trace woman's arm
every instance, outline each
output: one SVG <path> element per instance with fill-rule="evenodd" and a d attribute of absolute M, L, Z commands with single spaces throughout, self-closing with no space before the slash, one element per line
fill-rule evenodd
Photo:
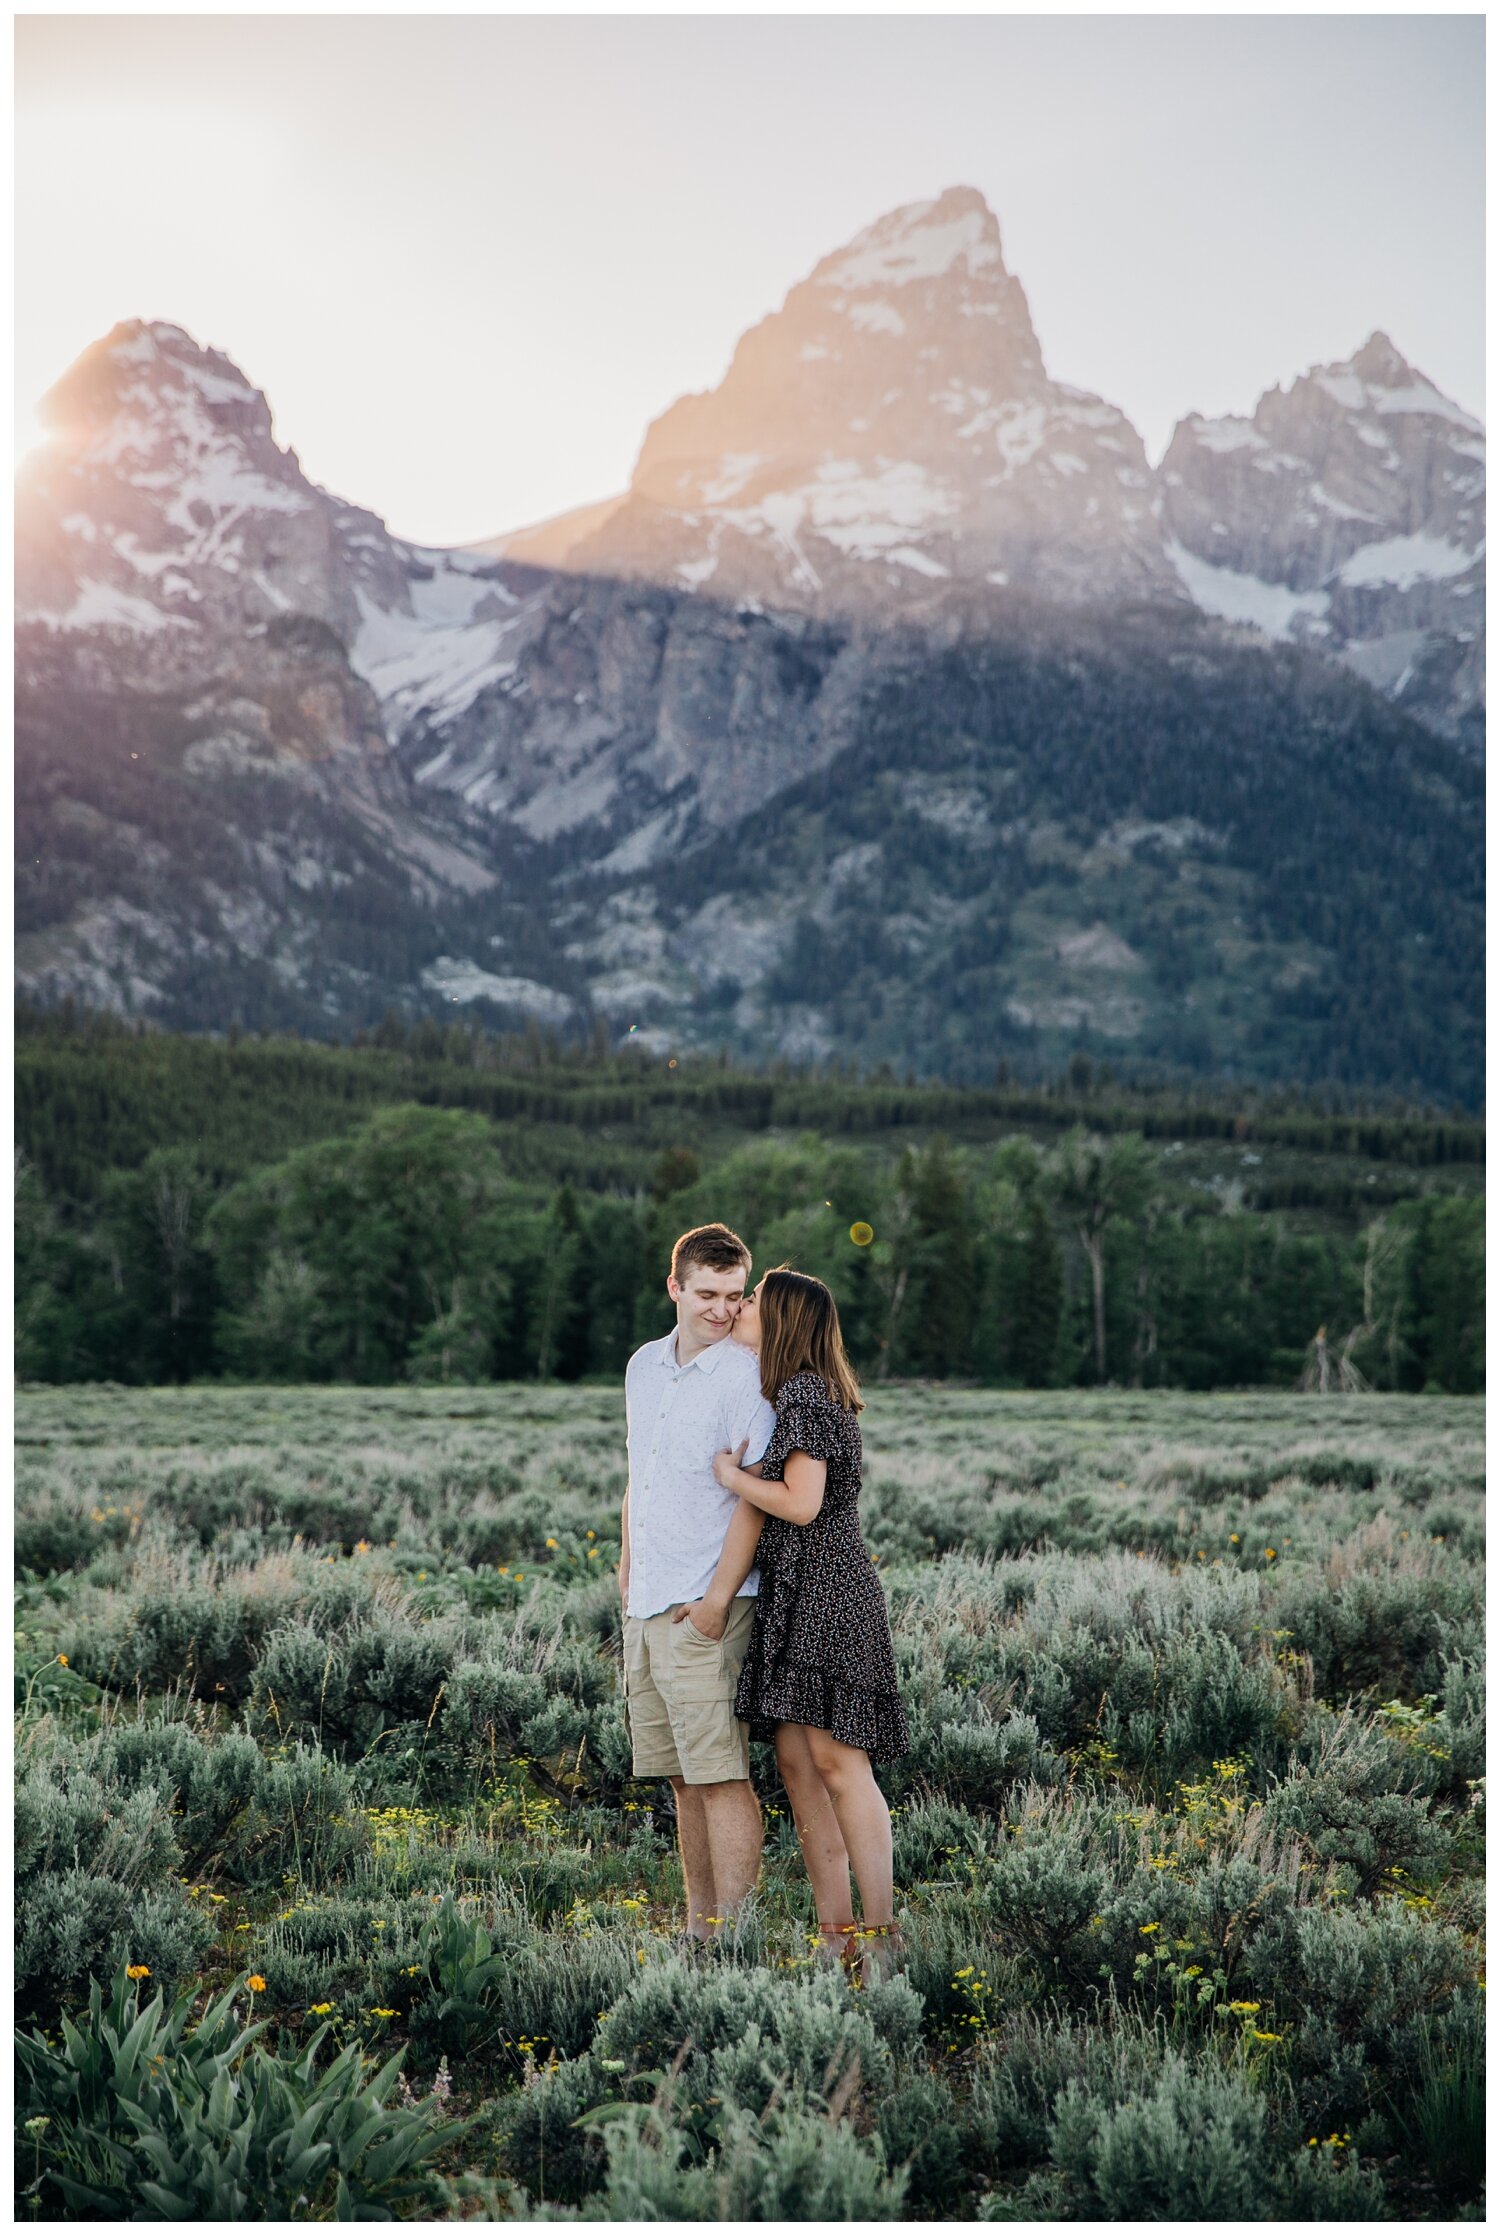
<path fill-rule="evenodd" d="M 783 1483 L 764 1481 L 738 1463 L 746 1446 L 742 1444 L 736 1452 L 723 1451 L 715 1456 L 714 1471 L 718 1481 L 751 1505 L 801 1527 L 810 1523 L 821 1509 L 826 1487 L 827 1462 L 797 1449 L 787 1456 Z"/>
<path fill-rule="evenodd" d="M 674 1623 L 690 1615 L 695 1627 L 707 1637 L 721 1638 L 736 1594 L 755 1563 L 756 1552 L 766 1516 L 744 1500 L 739 1501 L 730 1522 L 714 1574 L 700 1601 L 680 1607 L 673 1617 Z"/>

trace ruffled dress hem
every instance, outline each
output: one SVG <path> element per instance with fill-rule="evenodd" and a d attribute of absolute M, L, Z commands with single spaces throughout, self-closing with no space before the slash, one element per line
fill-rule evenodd
<path fill-rule="evenodd" d="M 865 1750 L 872 1762 L 894 1760 L 910 1752 L 910 1735 L 906 1715 L 899 1698 L 868 1692 L 843 1683 L 819 1668 L 782 1667 L 771 1680 L 743 1688 L 754 1697 L 736 1701 L 736 1712 L 748 1720 L 752 1739 L 770 1740 L 778 1724 L 788 1721 L 825 1730 L 842 1743 Z"/>

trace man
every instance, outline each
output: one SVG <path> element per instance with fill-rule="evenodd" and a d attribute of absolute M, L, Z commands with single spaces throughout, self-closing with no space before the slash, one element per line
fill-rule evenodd
<path fill-rule="evenodd" d="M 776 1416 L 762 1394 L 756 1356 L 729 1339 L 749 1275 L 749 1251 L 732 1229 L 716 1224 L 693 1229 L 675 1242 L 666 1288 L 677 1310 L 673 1330 L 636 1350 L 626 1368 L 628 1482 L 622 1507 L 620 1585 L 624 1642 L 624 1686 L 636 1777 L 668 1777 L 674 1791 L 691 1939 L 708 1941 L 757 1881 L 763 1836 L 760 1805 L 749 1779 L 749 1726 L 733 1714 L 733 1701 L 751 1629 L 759 1578 L 753 1563 L 763 1517 L 716 1482 L 713 1455 L 747 1440 L 751 1459 L 765 1452 Z"/>

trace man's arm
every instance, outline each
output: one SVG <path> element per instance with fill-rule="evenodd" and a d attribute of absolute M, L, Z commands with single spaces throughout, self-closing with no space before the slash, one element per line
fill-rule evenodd
<path fill-rule="evenodd" d="M 714 1574 L 704 1595 L 704 1601 L 727 1614 L 730 1605 L 755 1563 L 759 1537 L 764 1525 L 765 1515 L 741 1498 L 731 1520 Z"/>
<path fill-rule="evenodd" d="M 621 1555 L 618 1572 L 618 1579 L 622 1610 L 627 1601 L 630 1569 L 629 1504 L 629 1486 L 628 1482 L 622 1499 L 621 1516 Z"/>

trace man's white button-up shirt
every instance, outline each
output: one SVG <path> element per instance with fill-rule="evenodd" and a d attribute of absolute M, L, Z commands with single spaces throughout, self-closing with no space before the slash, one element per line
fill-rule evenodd
<path fill-rule="evenodd" d="M 685 1368 L 677 1363 L 677 1330 L 646 1344 L 633 1353 L 626 1370 L 630 1567 L 626 1614 L 645 1619 L 681 1602 L 700 1598 L 711 1582 L 738 1499 L 717 1482 L 712 1465 L 716 1453 L 748 1439 L 744 1462 L 751 1464 L 763 1455 L 775 1424 L 775 1410 L 762 1395 L 758 1357 L 728 1336 L 697 1353 Z M 758 1591 L 758 1571 L 753 1567 L 736 1596 L 754 1596 Z"/>

